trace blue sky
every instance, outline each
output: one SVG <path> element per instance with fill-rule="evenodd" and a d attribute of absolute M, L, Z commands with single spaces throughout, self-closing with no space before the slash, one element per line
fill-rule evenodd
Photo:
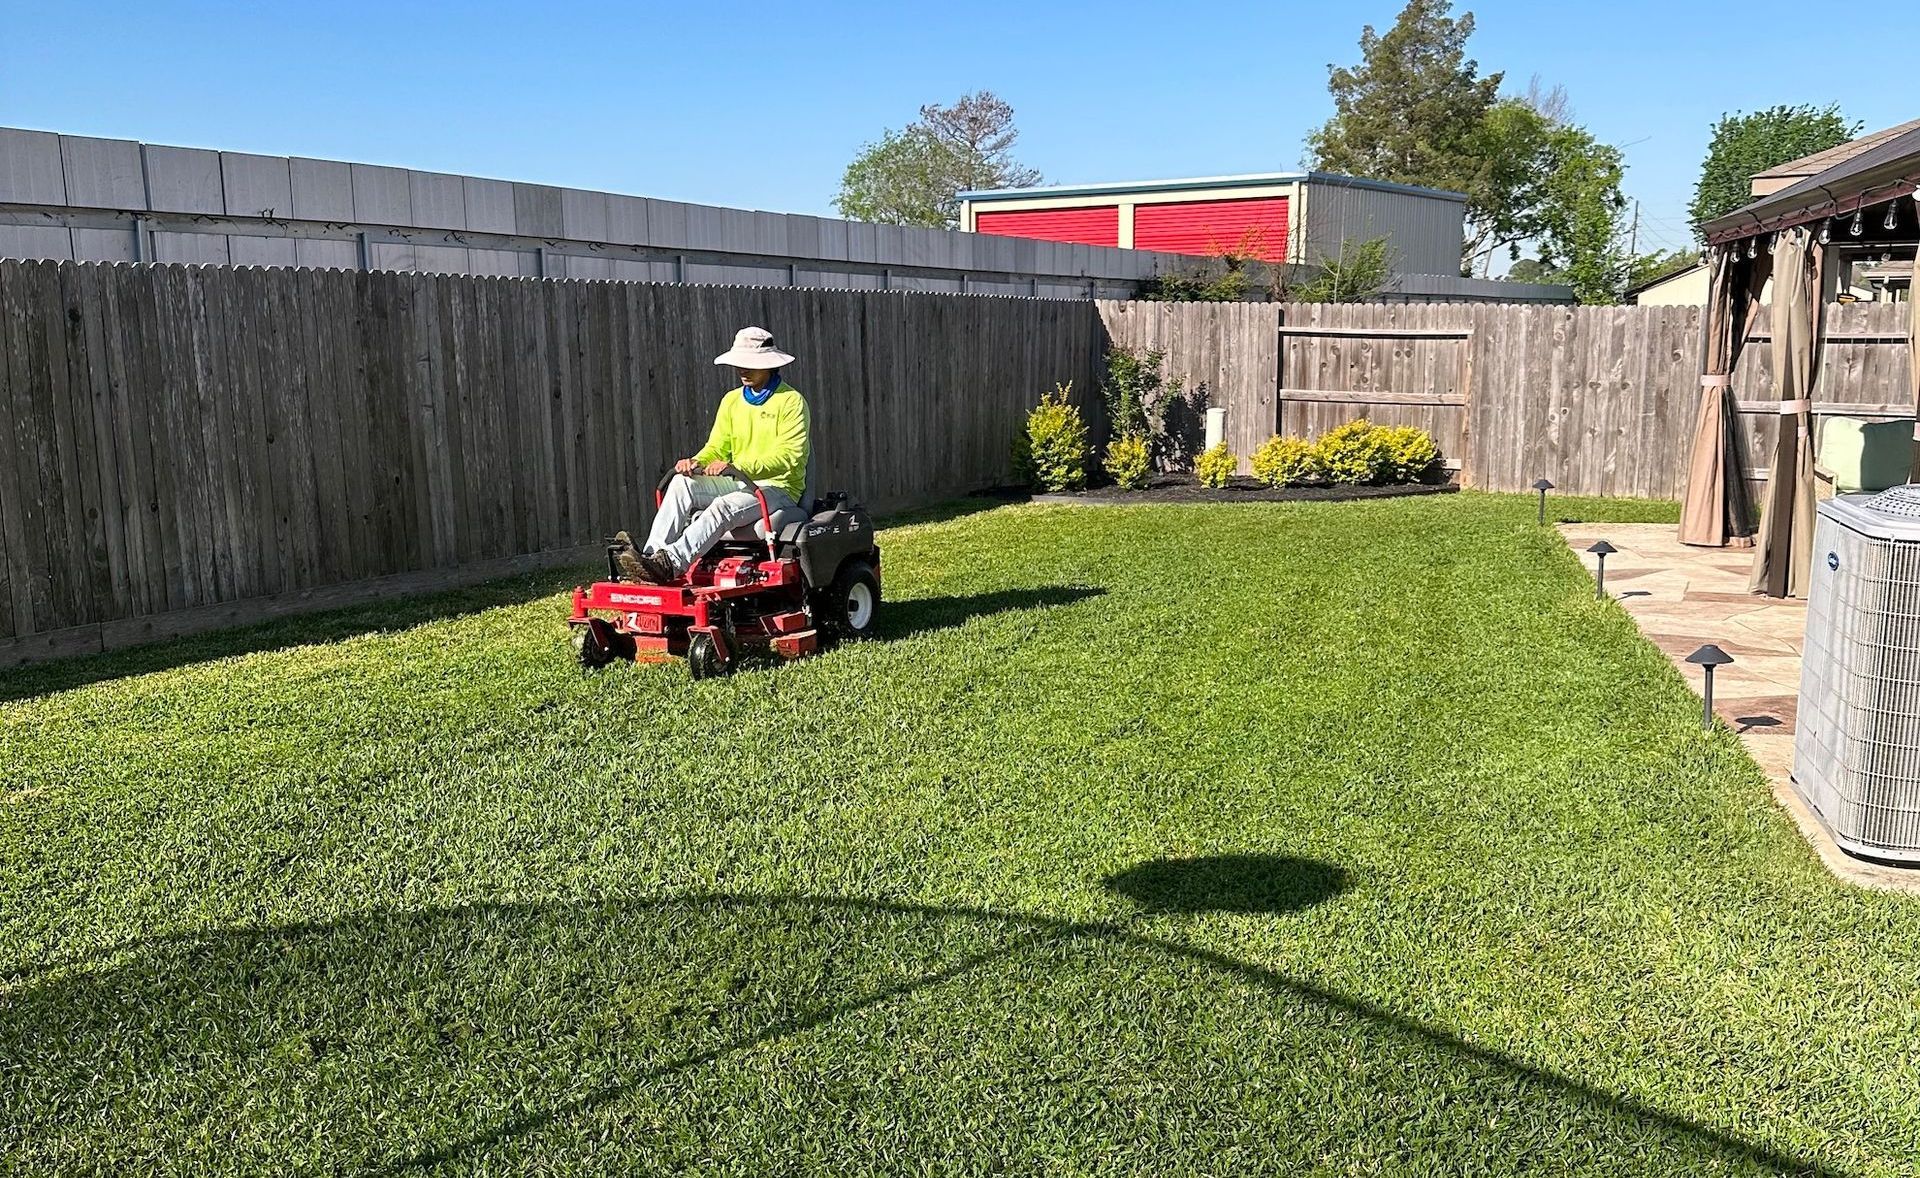
<path fill-rule="evenodd" d="M 989 87 L 1016 106 L 1023 159 L 1057 182 L 1153 178 L 1289 169 L 1300 165 L 1304 135 L 1328 116 L 1326 64 L 1355 62 L 1361 24 L 1390 25 L 1400 0 L 1352 4 L 940 3 L 412 4 L 56 3 L 0 0 L 0 124 L 236 150 L 377 162 L 782 211 L 828 213 L 842 166 L 863 142 L 912 119 L 919 104 Z M 1605 4 L 1475 3 L 1474 57 L 1521 89 L 1531 75 L 1567 88 L 1578 120 L 1627 151 L 1627 194 L 1643 201 L 1643 245 L 1678 245 L 1710 124 L 1722 111 L 1831 100 L 1872 129 L 1916 116 L 1920 103 L 1898 97 L 1920 16 L 1907 5 L 1857 5 L 1814 23 L 1803 5 L 1621 1 Z"/>

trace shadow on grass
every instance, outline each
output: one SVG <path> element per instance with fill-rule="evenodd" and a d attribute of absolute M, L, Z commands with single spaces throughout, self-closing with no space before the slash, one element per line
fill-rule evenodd
<path fill-rule="evenodd" d="M 1050 586 L 1037 588 L 1005 590 L 976 594 L 931 597 L 901 601 L 885 600 L 875 625 L 876 636 L 883 640 L 897 640 L 956 627 L 976 618 L 1013 611 L 1036 610 L 1068 605 L 1105 595 L 1105 588 L 1082 586 Z"/>
<path fill-rule="evenodd" d="M 574 568 L 522 574 L 469 587 L 301 615 L 115 651 L 0 671 L 0 703 L 236 656 L 349 639 L 369 634 L 394 631 L 548 597 L 582 582 L 584 569 Z"/>
<path fill-rule="evenodd" d="M 0 1092 L 17 1162 L 47 1171 L 242 1172 L 293 1167 L 296 1156 L 336 1172 L 394 1173 L 446 1164 L 499 1171 L 693 1168 L 716 1156 L 770 1163 L 801 1141 L 827 1170 L 890 1155 L 907 1168 L 944 1168 L 943 1142 L 981 1141 L 1014 1168 L 1078 1168 L 1147 1133 L 1160 1169 L 1205 1168 L 1225 1142 L 1256 1150 L 1276 1168 L 1570 1170 L 1592 1165 L 1645 1173 L 1711 1168 L 1760 1173 L 1831 1173 L 1813 1162 L 1505 1055 L 1366 999 L 1177 939 L 1160 916 L 1151 936 L 1134 924 L 830 897 L 707 894 L 658 898 L 365 913 L 333 922 L 230 930 L 155 940 L 26 981 L 0 1001 Z M 1339 891 L 1339 869 L 1299 859 L 1145 865 L 1117 874 L 1113 886 L 1159 910 L 1297 911 Z"/>
<path fill-rule="evenodd" d="M 1348 881 L 1344 869 L 1316 861 L 1268 855 L 1223 855 L 1185 859 L 1148 861 L 1106 878 L 1104 885 L 1150 912 L 1169 913 L 1221 912 L 1279 914 L 1305 908 L 1345 891 Z"/>

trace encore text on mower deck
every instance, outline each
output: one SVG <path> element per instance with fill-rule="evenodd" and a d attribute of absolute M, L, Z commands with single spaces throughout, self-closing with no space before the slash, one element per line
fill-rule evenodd
<path fill-rule="evenodd" d="M 684 656 L 695 680 L 728 673 L 746 653 L 767 653 L 790 660 L 815 652 L 823 642 L 865 637 L 873 627 L 881 597 L 880 555 L 868 513 L 843 492 L 804 495 L 801 508 L 772 515 L 760 487 L 731 465 L 722 473 L 752 490 L 759 502 L 761 519 L 735 529 L 672 584 L 656 585 L 620 579 L 616 546 L 608 549 L 609 579 L 573 590 L 570 626 L 574 628 L 576 653 L 582 666 L 596 670 L 618 659 L 651 661 Z M 670 471 L 656 487 L 656 507 L 674 475 Z"/>

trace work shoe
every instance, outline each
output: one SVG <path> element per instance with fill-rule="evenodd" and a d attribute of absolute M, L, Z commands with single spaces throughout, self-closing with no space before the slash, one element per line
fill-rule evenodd
<path fill-rule="evenodd" d="M 638 583 L 644 583 L 650 580 L 647 569 L 640 559 L 641 554 L 629 544 L 615 555 L 615 563 L 623 580 Z"/>
<path fill-rule="evenodd" d="M 636 552 L 630 549 L 619 558 L 623 573 L 628 573 L 630 569 L 637 573 L 636 579 L 646 582 L 661 585 L 671 584 L 679 580 L 679 572 L 660 554 Z"/>

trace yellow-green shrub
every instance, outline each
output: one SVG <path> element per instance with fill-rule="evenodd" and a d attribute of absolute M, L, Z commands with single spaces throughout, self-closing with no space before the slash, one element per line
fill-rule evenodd
<path fill-rule="evenodd" d="M 1415 482 L 1424 480 L 1433 472 L 1441 457 L 1436 444 L 1428 432 L 1413 426 L 1379 427 L 1388 456 L 1389 468 L 1388 477 L 1397 482 Z"/>
<path fill-rule="evenodd" d="M 1319 438 L 1314 447 L 1316 460 L 1325 477 L 1334 483 L 1355 484 L 1383 481 L 1390 469 L 1391 456 L 1381 430 L 1363 418 L 1330 429 Z"/>
<path fill-rule="evenodd" d="M 1237 471 L 1238 459 L 1224 441 L 1208 449 L 1195 460 L 1195 473 L 1200 483 L 1205 486 L 1216 488 L 1226 487 Z"/>
<path fill-rule="evenodd" d="M 1274 436 L 1261 445 L 1250 458 L 1253 475 L 1270 486 L 1277 488 L 1312 477 L 1317 473 L 1318 465 L 1314 445 L 1300 438 L 1285 436 Z"/>
<path fill-rule="evenodd" d="M 1430 434 L 1413 426 L 1378 426 L 1363 418 L 1328 430 L 1314 445 L 1314 459 L 1322 476 L 1335 483 L 1376 483 L 1417 481 L 1431 475 L 1441 456 Z"/>
<path fill-rule="evenodd" d="M 1104 469 L 1117 485 L 1125 489 L 1136 490 L 1145 488 L 1150 468 L 1148 449 L 1144 439 L 1133 434 L 1115 438 L 1109 442 L 1104 462 Z"/>
<path fill-rule="evenodd" d="M 1049 491 L 1060 491 L 1085 487 L 1089 447 L 1087 426 L 1077 407 L 1069 403 L 1070 383 L 1042 396 L 1041 403 L 1029 413 L 1027 431 L 1033 475 L 1040 486 Z"/>

